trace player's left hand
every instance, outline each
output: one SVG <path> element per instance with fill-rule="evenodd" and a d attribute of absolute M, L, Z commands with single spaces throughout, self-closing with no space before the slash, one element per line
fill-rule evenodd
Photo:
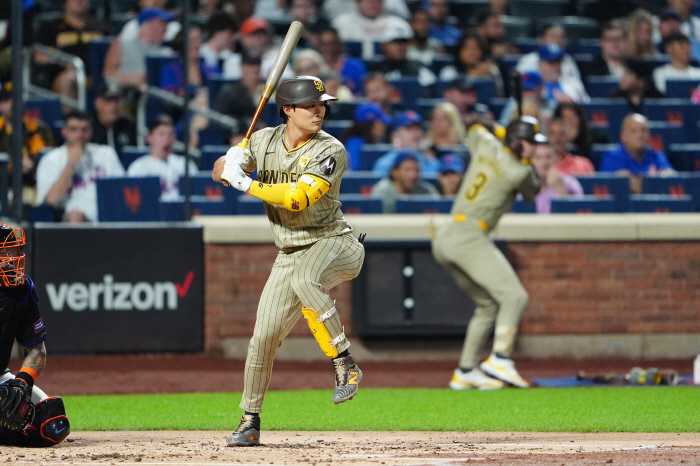
<path fill-rule="evenodd" d="M 229 162 L 238 164 L 239 166 L 244 163 L 248 155 L 250 155 L 250 150 L 246 148 L 241 147 L 239 144 L 230 148 L 227 152 L 225 156 L 227 164 Z"/>
<path fill-rule="evenodd" d="M 222 175 L 222 180 L 228 183 L 228 185 L 243 192 L 247 192 L 253 180 L 245 174 L 238 163 L 231 161 L 227 161 L 224 166 L 224 169 Z"/>
<path fill-rule="evenodd" d="M 35 412 L 35 407 L 31 400 L 32 388 L 22 380 L 18 379 L 10 379 L 0 385 L 0 426 L 8 430 L 18 431 L 23 429 L 27 424 L 33 420 Z"/>

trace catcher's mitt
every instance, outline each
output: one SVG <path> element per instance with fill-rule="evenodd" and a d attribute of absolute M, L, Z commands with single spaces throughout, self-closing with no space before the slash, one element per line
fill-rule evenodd
<path fill-rule="evenodd" d="M 21 430 L 34 419 L 35 407 L 31 400 L 32 389 L 23 381 L 19 379 L 10 379 L 0 385 L 0 427 L 8 430 L 15 431 Z"/>

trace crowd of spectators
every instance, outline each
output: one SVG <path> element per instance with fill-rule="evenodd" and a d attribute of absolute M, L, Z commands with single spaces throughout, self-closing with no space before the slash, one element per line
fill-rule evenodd
<path fill-rule="evenodd" d="M 62 96 L 62 121 L 41 121 L 39 113 L 26 113 L 23 178 L 27 206 L 45 203 L 64 221 L 96 220 L 95 206 L 84 208 L 94 197 L 94 179 L 107 176 L 160 175 L 164 199 L 179 196 L 178 184 L 188 162 L 193 175 L 199 166 L 173 153 L 185 126 L 193 150 L 205 144 L 225 146 L 240 140 L 251 119 L 289 21 L 304 23 L 304 33 L 282 80 L 297 75 L 319 76 L 338 101 L 333 103 L 327 130 L 346 144 L 350 171 L 367 170 L 382 178 L 370 195 L 382 199 L 384 212 L 393 212 L 396 198 L 413 194 L 442 198 L 454 196 L 470 156 L 465 144 L 467 127 L 478 117 L 505 125 L 517 115 L 517 105 L 510 95 L 509 68 L 514 66 L 520 73 L 523 92 L 522 113 L 539 119 L 549 140 L 532 160 L 544 187 L 535 204 L 538 212 L 547 213 L 552 199 L 583 195 L 576 178 L 606 171 L 630 178 L 630 193 L 643 193 L 643 176 L 661 176 L 676 173 L 667 156 L 671 142 L 655 139 L 656 121 L 645 115 L 647 101 L 666 97 L 671 80 L 700 80 L 700 8 L 686 0 L 636 0 L 572 2 L 560 20 L 541 21 L 533 12 L 528 30 L 514 28 L 524 16 L 512 16 L 519 0 L 484 0 L 482 8 L 461 15 L 456 2 L 445 0 L 216 0 L 191 2 L 193 23 L 187 32 L 182 27 L 181 2 L 158 0 L 97 2 L 86 0 L 24 0 L 27 45 L 40 44 L 78 57 L 86 64 L 88 113 L 71 110 L 79 92 L 77 68 L 48 53 L 33 52 L 30 82 Z M 195 111 L 184 126 L 181 107 L 166 103 L 141 126 L 149 128 L 139 139 L 136 110 L 139 97 L 152 85 L 234 119 L 237 127 L 224 129 Z M 3 12 L 0 23 L 0 152 L 11 150 L 11 85 L 7 59 L 10 43 L 9 12 Z M 589 104 L 603 98 L 625 98 L 628 114 L 615 119 L 591 110 Z M 573 15 L 597 21 L 597 33 L 583 37 L 565 19 Z M 125 148 L 135 146 L 139 140 L 147 142 L 149 154 L 129 165 L 123 155 Z M 363 158 L 366 150 L 384 146 L 386 152 L 368 164 Z M 148 70 L 151 57 L 164 58 L 155 75 Z M 700 91 L 689 89 L 687 104 L 700 100 Z M 696 127 L 683 142 L 700 143 Z M 93 46 L 107 42 L 100 57 L 91 52 Z M 602 155 L 599 148 L 614 141 L 620 143 Z M 599 83 L 609 84 L 601 94 Z"/>

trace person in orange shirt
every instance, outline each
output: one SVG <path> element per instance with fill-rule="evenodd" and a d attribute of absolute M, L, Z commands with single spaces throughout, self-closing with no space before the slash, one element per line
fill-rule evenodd
<path fill-rule="evenodd" d="M 547 130 L 547 137 L 556 157 L 556 161 L 555 168 L 565 174 L 575 175 L 586 174 L 595 172 L 595 169 L 590 160 L 584 157 L 571 154 L 567 148 L 567 129 L 561 119 L 553 119 L 550 123 Z"/>

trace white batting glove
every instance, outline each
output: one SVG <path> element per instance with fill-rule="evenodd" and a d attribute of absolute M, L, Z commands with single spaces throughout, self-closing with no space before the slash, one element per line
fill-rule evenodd
<path fill-rule="evenodd" d="M 238 164 L 239 166 L 244 163 L 248 155 L 250 155 L 250 151 L 246 147 L 245 149 L 237 145 L 230 148 L 227 152 L 225 156 L 226 163 L 232 162 Z"/>
<path fill-rule="evenodd" d="M 246 175 L 238 164 L 237 162 L 226 161 L 222 175 L 222 179 L 230 186 L 243 192 L 247 192 L 252 183 L 252 179 Z"/>

